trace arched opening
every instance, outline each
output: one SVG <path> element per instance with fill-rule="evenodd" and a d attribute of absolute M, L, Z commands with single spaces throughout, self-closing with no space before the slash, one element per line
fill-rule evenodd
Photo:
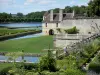
<path fill-rule="evenodd" d="M 49 30 L 49 35 L 54 35 L 54 30 L 52 29 Z"/>

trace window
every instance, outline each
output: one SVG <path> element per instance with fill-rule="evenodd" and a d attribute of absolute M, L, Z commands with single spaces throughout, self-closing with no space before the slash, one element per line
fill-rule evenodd
<path fill-rule="evenodd" d="M 56 27 L 58 27 L 58 23 L 56 23 Z"/>
<path fill-rule="evenodd" d="M 46 26 L 47 28 L 47 24 L 46 22 Z"/>
<path fill-rule="evenodd" d="M 91 34 L 91 32 L 88 32 L 88 34 Z"/>

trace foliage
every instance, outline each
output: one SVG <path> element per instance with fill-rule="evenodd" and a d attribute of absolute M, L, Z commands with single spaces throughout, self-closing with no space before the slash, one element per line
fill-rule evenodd
<path fill-rule="evenodd" d="M 65 30 L 64 31 L 69 34 L 75 34 L 79 33 L 79 31 L 76 27 L 75 25 L 73 28 Z"/>
<path fill-rule="evenodd" d="M 13 17 L 11 15 L 11 14 L 4 13 L 0 13 L 0 19 L 5 19 Z"/>
<path fill-rule="evenodd" d="M 88 15 L 91 16 L 100 16 L 100 0 L 92 0 L 88 3 L 87 12 L 88 10 Z"/>
<path fill-rule="evenodd" d="M 17 29 L 12 29 L 4 28 L 0 28 L 0 36 L 8 35 L 21 33 L 25 32 L 29 32 L 34 31 L 35 33 L 36 30 L 35 29 L 31 30 L 33 29 L 29 30 L 25 30 Z"/>
<path fill-rule="evenodd" d="M 61 29 L 59 28 L 57 28 L 57 31 L 61 33 Z"/>
<path fill-rule="evenodd" d="M 91 17 L 100 16 L 100 0 L 90 0 L 90 3 L 89 1 L 88 6 L 80 5 L 82 6 L 74 6 L 70 7 L 72 6 L 66 6 L 63 10 L 65 11 L 63 12 L 72 13 L 74 9 L 76 15 L 77 14 L 82 14 L 80 15 Z M 13 17 L 11 13 L 10 14 L 4 13 L 0 13 L 0 23 L 5 22 L 3 23 L 8 22 L 40 22 L 44 19 L 42 18 L 44 14 L 46 11 L 42 11 L 40 12 L 33 12 L 26 14 L 28 15 L 23 16 L 23 13 L 18 13 L 16 14 L 18 15 Z M 54 11 L 54 13 L 58 13 L 60 8 L 55 8 Z M 49 9 L 48 11 L 50 11 Z"/>
<path fill-rule="evenodd" d="M 23 13 L 17 13 L 17 17 L 23 17 Z"/>
<path fill-rule="evenodd" d="M 10 68 L 8 72 L 11 74 L 14 74 L 17 75 L 15 74 L 24 75 L 25 72 L 24 67 L 24 59 L 22 59 L 21 63 L 21 67 L 20 69 L 16 63 L 16 59 L 19 57 L 25 56 L 24 55 L 23 50 L 22 52 L 18 52 L 8 53 L 5 55 L 8 57 L 8 61 L 12 62 L 11 61 L 13 62 L 13 67 L 11 69 Z"/>
<path fill-rule="evenodd" d="M 5 68 L 0 71 L 0 75 L 7 75 L 9 72 L 8 73 L 9 69 L 13 68 L 11 67 L 7 67 Z"/>
<path fill-rule="evenodd" d="M 65 72 L 66 75 L 86 75 L 85 72 L 83 72 L 77 69 L 76 70 L 74 69 L 67 69 Z"/>
<path fill-rule="evenodd" d="M 37 71 L 39 67 L 38 63 L 33 63 L 35 64 L 31 63 L 33 64 L 29 63 L 30 64 L 26 63 L 28 64 L 24 64 L 24 69 L 27 70 L 33 70 L 34 68 L 34 71 Z"/>
<path fill-rule="evenodd" d="M 95 55 L 100 48 L 99 42 L 100 44 L 100 42 L 98 38 L 94 40 L 89 43 L 82 43 L 78 46 L 77 44 L 77 47 L 75 51 L 75 52 L 72 53 L 72 55 L 76 57 L 76 61 L 77 65 L 79 68 L 83 66 L 84 64 L 89 63 L 90 63 L 92 57 L 93 59 L 94 55 L 94 53 Z"/>
<path fill-rule="evenodd" d="M 45 12 L 46 11 L 43 11 L 39 12 L 32 12 L 27 14 L 26 17 L 27 18 L 42 18 Z"/>
<path fill-rule="evenodd" d="M 89 70 L 93 71 L 97 73 L 100 73 L 100 64 L 97 64 L 93 63 L 95 64 L 91 63 L 89 66 Z"/>
<path fill-rule="evenodd" d="M 0 23 L 4 23 L 13 22 L 41 22 L 42 20 L 43 14 L 44 16 L 44 11 L 40 11 L 42 12 L 36 12 L 28 13 L 27 15 L 23 15 L 23 13 L 17 13 L 14 17 L 12 14 L 4 13 L 0 13 Z"/>
<path fill-rule="evenodd" d="M 53 57 L 51 51 L 48 51 L 48 55 L 43 57 L 42 58 L 40 61 L 40 71 L 47 70 L 54 72 L 56 71 L 56 61 Z"/>

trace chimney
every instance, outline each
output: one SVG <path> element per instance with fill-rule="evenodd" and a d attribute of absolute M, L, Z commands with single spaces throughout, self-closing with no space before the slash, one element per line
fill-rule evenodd
<path fill-rule="evenodd" d="M 75 15 L 75 11 L 73 9 L 73 13 L 72 17 L 73 19 Z"/>
<path fill-rule="evenodd" d="M 50 13 L 50 21 L 53 21 L 53 10 L 51 10 Z"/>
<path fill-rule="evenodd" d="M 63 19 L 63 10 L 61 8 L 59 11 L 59 21 L 62 21 Z"/>

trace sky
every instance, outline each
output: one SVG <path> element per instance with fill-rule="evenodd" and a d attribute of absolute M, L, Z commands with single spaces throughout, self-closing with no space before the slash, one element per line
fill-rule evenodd
<path fill-rule="evenodd" d="M 80 6 L 83 5 L 87 5 L 89 1 L 90 0 L 0 0 L 0 12 L 3 12 L 15 14 L 19 12 L 23 13 L 24 14 L 31 13 L 29 12 L 43 11 L 56 8 L 61 8 L 62 9 L 66 7 L 64 6 L 72 6 L 76 5 Z"/>

